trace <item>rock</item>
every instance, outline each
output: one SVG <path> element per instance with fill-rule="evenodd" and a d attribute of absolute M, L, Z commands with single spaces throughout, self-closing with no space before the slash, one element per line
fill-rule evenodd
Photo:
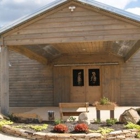
<path fill-rule="evenodd" d="M 85 123 L 89 124 L 88 117 L 87 113 L 81 113 L 78 118 L 79 123 Z"/>
<path fill-rule="evenodd" d="M 136 110 L 140 117 L 140 108 L 136 108 Z"/>
<path fill-rule="evenodd" d="M 3 114 L 0 114 L 0 119 L 4 119 L 5 118 L 1 115 Z"/>
<path fill-rule="evenodd" d="M 0 114 L 0 119 L 3 119 L 10 120 L 10 118 L 2 114 Z"/>
<path fill-rule="evenodd" d="M 124 111 L 120 116 L 119 121 L 123 123 L 131 122 L 135 124 L 139 122 L 140 118 L 139 114 L 137 113 L 136 109 L 132 108 L 129 109 Z"/>
<path fill-rule="evenodd" d="M 13 114 L 12 115 L 13 121 L 21 123 L 41 123 L 42 121 L 41 117 L 38 115 L 34 113 L 33 114 L 19 113 L 15 113 Z"/>

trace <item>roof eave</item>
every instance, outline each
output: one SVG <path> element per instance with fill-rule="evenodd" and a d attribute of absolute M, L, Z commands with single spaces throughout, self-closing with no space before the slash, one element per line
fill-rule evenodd
<path fill-rule="evenodd" d="M 135 21 L 140 22 L 140 16 L 137 15 L 126 11 L 124 10 L 119 9 L 115 7 L 107 5 L 103 3 L 98 2 L 94 0 L 95 1 L 91 0 L 77 0 L 83 3 L 85 3 L 91 6 L 94 6 L 96 8 L 107 11 L 108 12 L 110 12 L 120 16 L 120 15 L 124 17 L 126 17 Z"/>

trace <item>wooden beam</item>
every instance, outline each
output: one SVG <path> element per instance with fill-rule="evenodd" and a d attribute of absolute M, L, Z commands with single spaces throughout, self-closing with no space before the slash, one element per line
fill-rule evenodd
<path fill-rule="evenodd" d="M 3 115 L 8 115 L 9 111 L 9 57 L 8 48 L 5 46 L 1 46 L 1 113 L 5 114 Z"/>
<path fill-rule="evenodd" d="M 99 63 L 103 63 L 101 62 L 106 63 L 113 63 L 118 62 L 116 63 L 123 64 L 124 62 L 124 61 L 123 57 L 114 56 L 114 55 L 106 53 L 102 54 L 103 53 L 99 54 L 85 54 L 81 55 L 83 54 L 67 55 L 61 55 L 61 56 L 57 58 L 52 61 L 52 64 L 56 65 L 59 64 L 84 64 L 82 63 L 86 64 Z"/>
<path fill-rule="evenodd" d="M 45 65 L 49 62 L 48 61 L 45 57 L 41 56 L 38 54 L 30 50 L 23 46 L 9 46 L 9 49 L 17 52 L 26 56 L 31 59 L 33 59 L 43 64 L 44 65 Z"/>
<path fill-rule="evenodd" d="M 126 62 L 139 50 L 140 46 L 140 39 L 132 48 L 127 54 L 124 59 L 125 63 Z"/>

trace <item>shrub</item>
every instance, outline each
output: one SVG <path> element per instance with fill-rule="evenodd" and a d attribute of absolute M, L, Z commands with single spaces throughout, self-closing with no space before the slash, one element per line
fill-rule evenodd
<path fill-rule="evenodd" d="M 105 127 L 101 127 L 99 128 L 97 129 L 99 130 L 89 130 L 90 133 L 102 133 L 100 134 L 105 135 L 115 130 L 110 128 Z"/>
<path fill-rule="evenodd" d="M 113 102 L 111 102 L 108 98 L 104 97 L 99 100 L 101 101 L 94 101 L 96 102 L 92 105 L 96 105 L 94 106 L 99 105 L 110 105 L 117 106 L 117 104 Z"/>
<path fill-rule="evenodd" d="M 24 129 L 29 128 L 30 128 L 36 131 L 42 131 L 46 129 L 47 129 L 48 125 L 46 124 L 42 124 L 44 125 L 22 125 L 14 126 L 14 128 L 24 128 L 22 129 L 26 128 Z"/>
<path fill-rule="evenodd" d="M 107 119 L 106 122 L 108 125 L 112 125 L 116 123 L 117 121 L 117 119 L 114 119 L 110 118 L 112 119 Z"/>
<path fill-rule="evenodd" d="M 99 119 L 94 119 L 94 123 L 98 123 L 96 124 L 101 123 L 101 120 Z"/>
<path fill-rule="evenodd" d="M 70 116 L 69 119 L 70 122 L 75 122 L 76 118 L 72 116 Z"/>
<path fill-rule="evenodd" d="M 64 133 L 68 131 L 68 127 L 66 125 L 62 124 L 59 124 L 54 127 L 54 131 L 61 133 Z"/>
<path fill-rule="evenodd" d="M 138 133 L 137 135 L 136 133 L 136 138 L 140 138 L 140 133 Z"/>
<path fill-rule="evenodd" d="M 13 122 L 9 120 L 0 120 L 0 129 L 3 127 L 1 126 L 13 124 Z"/>
<path fill-rule="evenodd" d="M 88 130 L 88 126 L 86 124 L 82 123 L 81 124 L 77 124 L 74 129 L 74 131 L 79 132 L 87 132 Z"/>
<path fill-rule="evenodd" d="M 105 97 L 103 97 L 102 99 L 101 97 L 100 104 L 102 105 L 106 105 L 110 103 L 109 99 Z"/>
<path fill-rule="evenodd" d="M 58 119 L 54 121 L 55 125 L 61 124 L 63 121 L 59 119 Z"/>
<path fill-rule="evenodd" d="M 124 126 L 127 128 L 130 129 L 136 129 L 140 131 L 140 125 L 135 124 L 131 122 L 128 122 L 128 124 Z"/>

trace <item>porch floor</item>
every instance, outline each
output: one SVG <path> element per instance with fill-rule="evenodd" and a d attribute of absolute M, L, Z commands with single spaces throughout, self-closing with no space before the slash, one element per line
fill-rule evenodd
<path fill-rule="evenodd" d="M 32 107 L 10 107 L 10 113 L 35 113 L 41 117 L 44 121 L 48 120 L 48 111 L 54 111 L 55 119 L 60 119 L 59 108 L 60 107 L 38 107 L 40 108 Z M 138 105 L 137 107 L 133 106 L 134 107 L 130 106 L 123 106 L 119 107 L 115 107 L 114 114 L 114 118 L 119 119 L 120 115 L 126 110 L 130 108 L 138 108 Z M 92 120 L 97 119 L 96 116 L 96 111 L 95 107 L 88 107 L 89 112 L 88 115 L 89 121 Z M 101 120 L 104 121 L 105 121 L 105 120 L 110 118 L 110 111 L 101 111 Z M 77 111 L 85 110 L 85 108 L 78 108 Z M 64 120 L 67 120 L 68 118 L 69 117 L 64 117 Z M 76 118 L 78 118 L 77 116 Z"/>

